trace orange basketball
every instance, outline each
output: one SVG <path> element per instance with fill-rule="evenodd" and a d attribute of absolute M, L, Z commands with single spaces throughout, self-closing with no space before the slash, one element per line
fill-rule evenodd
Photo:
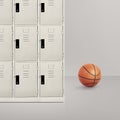
<path fill-rule="evenodd" d="M 99 69 L 100 68 L 93 64 L 86 64 L 82 66 L 79 71 L 78 74 L 79 79 L 82 84 L 87 87 L 91 87 L 96 86 L 99 82 L 101 78 L 101 70 Z"/>

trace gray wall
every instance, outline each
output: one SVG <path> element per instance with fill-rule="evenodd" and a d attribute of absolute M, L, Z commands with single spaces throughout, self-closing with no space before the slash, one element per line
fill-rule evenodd
<path fill-rule="evenodd" d="M 86 63 L 93 63 L 98 65 L 101 69 L 104 76 L 120 76 L 120 0 L 66 0 L 66 52 L 66 75 L 69 76 L 73 76 L 77 75 L 78 70 L 80 66 Z"/>

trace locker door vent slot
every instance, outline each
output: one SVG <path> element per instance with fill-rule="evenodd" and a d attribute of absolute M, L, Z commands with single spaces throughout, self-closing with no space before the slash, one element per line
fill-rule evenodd
<path fill-rule="evenodd" d="M 16 3 L 16 12 L 20 12 L 20 10 L 19 3 Z"/>
<path fill-rule="evenodd" d="M 45 12 L 45 3 L 41 3 L 41 12 Z"/>
<path fill-rule="evenodd" d="M 41 75 L 41 85 L 44 85 L 45 83 L 45 76 L 43 75 Z"/>
<path fill-rule="evenodd" d="M 48 3 L 49 6 L 54 6 L 55 2 L 55 0 L 49 0 Z"/>
<path fill-rule="evenodd" d="M 43 39 L 41 39 L 41 48 L 44 49 L 45 47 L 45 40 Z"/>
<path fill-rule="evenodd" d="M 16 85 L 19 85 L 19 75 L 16 75 Z"/>

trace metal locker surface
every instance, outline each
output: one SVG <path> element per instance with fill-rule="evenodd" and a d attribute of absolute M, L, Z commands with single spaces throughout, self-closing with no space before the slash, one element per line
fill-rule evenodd
<path fill-rule="evenodd" d="M 64 0 L 0 0 L 0 102 L 63 102 L 64 100 L 64 57 L 65 59 L 64 52 L 65 48 L 64 44 L 65 40 L 64 31 L 65 33 L 64 24 Z"/>
<path fill-rule="evenodd" d="M 23 24 L 21 25 L 30 24 L 37 24 L 37 0 L 15 0 L 15 7 L 14 5 L 15 9 L 15 15 L 14 13 L 15 18 L 15 24 L 21 24 L 19 25 Z"/>
<path fill-rule="evenodd" d="M 12 5 L 12 0 L 0 0 L 0 24 L 5 24 L 9 25 L 12 24 L 12 18 L 13 12 L 12 14 L 12 9 L 13 3 Z"/>
<path fill-rule="evenodd" d="M 15 92 L 14 90 L 15 94 L 15 97 L 36 97 L 37 95 L 37 63 L 33 62 L 28 62 L 24 63 L 18 62 L 20 63 L 15 63 L 15 73 L 14 78 L 15 76 L 15 82 L 14 80 L 15 84 Z"/>
<path fill-rule="evenodd" d="M 63 95 L 63 83 L 62 68 L 62 62 L 49 61 L 49 62 L 42 61 L 40 65 L 40 71 L 39 69 L 40 74 L 39 78 L 40 82 L 40 96 L 43 97 L 62 97 Z"/>
<path fill-rule="evenodd" d="M 41 20 L 40 18 L 40 23 L 43 25 L 62 25 L 62 19 L 63 7 L 62 9 L 63 5 L 62 7 L 63 3 L 63 0 L 40 0 L 41 3 L 40 4 L 41 8 L 40 6 L 40 16 Z"/>
<path fill-rule="evenodd" d="M 12 97 L 12 91 L 13 83 L 12 68 L 12 62 L 0 62 L 0 97 Z"/>
<path fill-rule="evenodd" d="M 33 61 L 37 60 L 37 27 L 16 27 L 15 30 L 15 45 L 14 43 L 15 47 L 14 45 L 15 51 L 15 60 L 18 61 Z"/>
<path fill-rule="evenodd" d="M 41 26 L 40 29 L 39 37 L 40 47 L 39 46 L 40 50 L 40 60 L 45 61 L 53 60 L 54 61 L 62 60 L 62 51 L 63 47 L 62 49 L 63 44 L 62 37 L 62 27 L 60 26 Z"/>
<path fill-rule="evenodd" d="M 13 48 L 12 41 L 12 26 L 8 25 L 7 26 L 5 25 L 0 25 L 0 62 L 2 60 L 3 61 L 7 61 L 12 60 L 12 46 Z"/>

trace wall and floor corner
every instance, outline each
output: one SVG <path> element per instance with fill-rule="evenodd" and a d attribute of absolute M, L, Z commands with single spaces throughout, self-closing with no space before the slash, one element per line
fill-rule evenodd
<path fill-rule="evenodd" d="M 64 4 L 63 0 L 57 0 L 59 1 L 51 0 L 0 0 L 0 102 L 63 102 L 63 98 L 64 98 L 63 94 L 64 90 L 63 84 L 64 74 L 64 8 Z"/>
<path fill-rule="evenodd" d="M 88 63 L 92 63 L 97 64 L 101 69 L 103 77 L 104 76 L 120 76 L 120 54 L 119 56 L 120 50 L 120 21 L 119 23 L 120 17 L 120 7 L 119 9 L 120 1 L 118 0 L 70 0 L 66 0 L 66 49 L 66 75 L 69 76 L 77 76 L 78 71 L 80 67 L 84 64 Z"/>

